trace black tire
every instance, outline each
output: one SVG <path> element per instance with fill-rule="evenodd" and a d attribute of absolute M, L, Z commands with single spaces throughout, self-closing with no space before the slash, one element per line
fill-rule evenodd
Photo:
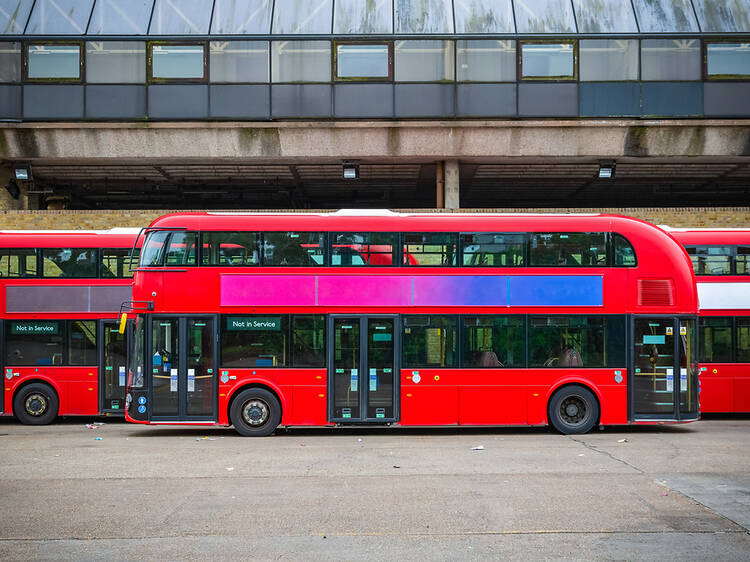
<path fill-rule="evenodd" d="M 26 425 L 46 425 L 52 423 L 57 416 L 59 405 L 59 400 L 57 395 L 53 388 L 46 384 L 40 383 L 33 383 L 24 387 L 15 394 L 13 401 L 13 406 L 14 414 L 19 421 Z"/>
<path fill-rule="evenodd" d="M 244 436 L 251 436 L 260 437 L 272 434 L 281 421 L 281 407 L 279 401 L 272 393 L 264 389 L 255 388 L 242 391 L 233 401 L 230 410 L 230 419 L 237 432 Z"/>
<path fill-rule="evenodd" d="M 563 434 L 581 434 L 589 432 L 598 422 L 600 411 L 598 400 L 592 391 L 580 385 L 571 385 L 558 390 L 551 398 L 548 409 L 549 423 L 559 432 Z"/>

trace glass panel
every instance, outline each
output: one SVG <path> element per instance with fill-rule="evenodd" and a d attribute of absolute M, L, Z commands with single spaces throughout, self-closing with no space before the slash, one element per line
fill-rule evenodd
<path fill-rule="evenodd" d="M 268 34 L 270 30 L 272 4 L 271 0 L 215 0 L 213 19 L 211 27 L 211 34 Z"/>
<path fill-rule="evenodd" d="M 389 46 L 385 44 L 337 44 L 336 49 L 336 58 L 337 78 L 360 78 L 364 77 L 375 78 L 389 78 Z"/>
<path fill-rule="evenodd" d="M 103 392 L 103 409 L 108 410 L 114 410 L 119 411 L 124 410 L 126 382 L 126 335 L 119 333 L 117 322 L 105 322 L 103 326 L 104 345 L 103 350 L 103 363 L 101 367 L 104 371 L 102 380 L 104 385 Z"/>
<path fill-rule="evenodd" d="M 81 35 L 85 34 L 92 7 L 94 0 L 37 0 L 27 26 L 26 34 L 59 35 Z"/>
<path fill-rule="evenodd" d="M 690 0 L 633 0 L 641 33 L 680 32 L 699 32 L 698 27 Z"/>
<path fill-rule="evenodd" d="M 454 33 L 451 0 L 395 0 L 395 17 L 396 33 L 422 33 L 426 34 L 437 33 Z"/>
<path fill-rule="evenodd" d="M 461 241 L 464 266 L 514 267 L 524 265 L 525 241 L 525 235 L 518 234 L 476 233 L 474 234 L 461 234 Z"/>
<path fill-rule="evenodd" d="M 680 357 L 680 414 L 697 414 L 699 405 L 699 372 L 697 352 L 697 332 L 695 328 L 695 320 L 680 320 L 679 326 L 680 334 L 680 343 L 679 347 Z"/>
<path fill-rule="evenodd" d="M 425 316 L 405 316 L 403 322 L 403 367 L 410 368 L 456 367 L 457 359 L 457 317 L 451 316 L 423 315 Z"/>
<path fill-rule="evenodd" d="M 200 319 L 187 319 L 187 326 L 187 397 L 186 412 L 187 416 L 211 416 L 214 411 L 214 384 L 215 376 L 214 353 L 214 320 L 210 317 Z"/>
<path fill-rule="evenodd" d="M 332 0 L 275 0 L 272 30 L 272 34 L 330 34 L 332 27 Z"/>
<path fill-rule="evenodd" d="M 693 247 L 686 247 L 686 251 L 690 256 L 693 266 L 696 275 L 731 275 L 731 262 L 733 251 L 733 247 L 729 246 L 695 246 Z"/>
<path fill-rule="evenodd" d="M 134 388 L 143 388 L 145 384 L 144 375 L 144 365 L 145 359 L 144 355 L 145 335 L 145 318 L 142 314 L 135 317 L 135 324 L 133 332 L 133 340 L 130 347 L 133 351 L 129 361 L 128 386 Z"/>
<path fill-rule="evenodd" d="M 69 45 L 61 45 L 28 45 L 28 77 L 32 79 L 61 78 L 80 79 L 80 48 L 79 44 Z"/>
<path fill-rule="evenodd" d="M 606 81 L 637 80 L 639 67 L 638 57 L 639 53 L 638 40 L 615 39 L 613 40 L 583 40 L 579 41 L 580 67 L 580 81 Z"/>
<path fill-rule="evenodd" d="M 264 316 L 225 316 L 224 330 L 222 334 L 221 346 L 221 367 L 284 367 L 288 366 L 287 354 L 288 350 L 288 315 Z"/>
<path fill-rule="evenodd" d="M 263 266 L 310 266 L 323 265 L 325 256 L 325 234 L 316 232 L 265 232 L 263 236 L 264 245 L 263 254 Z"/>
<path fill-rule="evenodd" d="M 67 334 L 68 338 L 68 365 L 97 365 L 97 334 L 95 321 L 69 321 Z"/>
<path fill-rule="evenodd" d="M 650 318 L 635 318 L 634 323 L 634 352 L 635 362 L 634 385 L 634 414 L 672 414 L 674 410 L 674 346 L 673 321 L 670 317 L 666 319 Z"/>
<path fill-rule="evenodd" d="M 638 29 L 632 7 L 629 1 L 617 0 L 573 0 L 579 33 L 637 33 Z"/>
<path fill-rule="evenodd" d="M 2 42 L 0 45 L 0 82 L 19 82 L 21 78 L 22 58 L 21 43 L 15 42 Z"/>
<path fill-rule="evenodd" d="M 576 29 L 573 11 L 571 4 L 568 0 L 516 0 L 515 7 L 516 24 L 518 33 L 575 33 Z"/>
<path fill-rule="evenodd" d="M 235 233 L 225 232 L 202 232 L 202 255 L 201 260 L 203 265 L 240 266 L 250 266 L 259 264 L 259 234 L 251 232 L 239 232 Z"/>
<path fill-rule="evenodd" d="M 327 82 L 331 80 L 331 43 L 327 41 L 285 41 L 281 42 L 272 42 L 272 82 Z"/>
<path fill-rule="evenodd" d="M 701 66 L 700 41 L 696 39 L 658 39 L 656 40 L 643 40 L 641 45 L 642 67 L 642 80 L 701 80 Z"/>
<path fill-rule="evenodd" d="M 5 277 L 32 277 L 37 275 L 37 262 L 35 249 L 0 249 L 0 278 Z"/>
<path fill-rule="evenodd" d="M 174 232 L 170 238 L 166 256 L 166 266 L 189 266 L 196 265 L 196 256 L 197 234 L 192 232 Z"/>
<path fill-rule="evenodd" d="M 566 368 L 573 367 L 605 367 L 607 362 L 606 321 L 604 316 L 551 316 L 547 317 L 529 317 L 529 345 L 530 367 L 540 367 Z"/>
<path fill-rule="evenodd" d="M 37 320 L 39 321 L 12 321 L 7 323 L 6 344 L 6 365 L 19 366 L 39 366 L 62 365 L 64 356 L 63 351 L 64 341 L 63 337 L 64 323 L 60 321 Z"/>
<path fill-rule="evenodd" d="M 146 67 L 145 42 L 134 42 L 130 41 L 114 42 L 95 41 L 86 43 L 86 81 L 90 83 L 145 83 L 146 75 Z"/>
<path fill-rule="evenodd" d="M 360 318 L 334 318 L 333 340 L 333 381 L 334 401 L 333 418 L 360 419 Z"/>
<path fill-rule="evenodd" d="M 583 266 L 587 267 L 606 266 L 606 238 L 604 233 L 532 233 L 530 237 L 530 266 Z"/>
<path fill-rule="evenodd" d="M 456 33 L 515 33 L 512 3 L 511 0 L 454 0 L 454 6 Z"/>
<path fill-rule="evenodd" d="M 212 3 L 204 0 L 156 0 L 149 31 L 149 35 L 182 35 L 199 34 L 203 35 L 208 33 L 212 7 Z"/>
<path fill-rule="evenodd" d="M 750 363 L 750 318 L 740 318 L 738 317 L 736 321 L 737 323 L 737 350 L 736 361 L 740 363 Z"/>
<path fill-rule="evenodd" d="M 164 79 L 200 79 L 204 77 L 204 48 L 203 44 L 189 45 L 165 45 L 153 44 L 152 49 L 152 77 Z"/>
<path fill-rule="evenodd" d="M 102 249 L 101 266 L 101 278 L 129 278 L 133 277 L 133 270 L 138 262 L 138 257 L 139 249 L 136 249 L 136 253 L 131 261 L 131 249 L 116 249 L 107 248 Z M 131 263 L 133 267 L 131 270 Z"/>
<path fill-rule="evenodd" d="M 738 275 L 746 275 L 750 274 L 750 246 L 739 246 L 736 248 L 735 267 L 735 273 Z"/>
<path fill-rule="evenodd" d="M 336 0 L 334 10 L 333 34 L 393 34 L 393 21 L 392 16 L 393 0 Z"/>
<path fill-rule="evenodd" d="M 522 78 L 573 78 L 575 70 L 575 60 L 574 45 L 570 43 L 545 44 L 533 43 L 522 44 Z"/>
<path fill-rule="evenodd" d="M 463 321 L 463 354 L 462 367 L 472 368 L 485 367 L 525 367 L 525 325 L 523 316 L 464 316 Z"/>
<path fill-rule="evenodd" d="M 45 277 L 86 278 L 97 278 L 98 249 L 64 248 L 62 249 L 42 249 L 43 263 L 43 270 L 42 275 Z"/>
<path fill-rule="evenodd" d="M 89 35 L 147 35 L 153 4 L 153 0 L 97 0 L 93 12 L 87 33 Z"/>
<path fill-rule="evenodd" d="M 33 0 L 0 0 L 0 33 L 5 34 L 23 34 L 33 4 Z"/>
<path fill-rule="evenodd" d="M 394 380 L 395 362 L 394 339 L 394 319 L 368 319 L 367 346 L 367 419 L 388 419 L 394 417 Z"/>
<path fill-rule="evenodd" d="M 292 366 L 297 367 L 323 367 L 325 364 L 325 316 L 321 315 L 313 316 L 292 316 Z"/>
<path fill-rule="evenodd" d="M 615 233 L 613 236 L 614 264 L 616 266 L 633 266 L 637 265 L 637 257 L 634 249 L 628 240 L 622 235 Z"/>
<path fill-rule="evenodd" d="M 456 266 L 457 234 L 431 233 L 404 233 L 403 238 L 404 263 L 410 265 L 435 266 Z"/>
<path fill-rule="evenodd" d="M 153 318 L 152 345 L 151 353 L 152 361 L 152 396 L 151 413 L 156 416 L 177 416 L 179 412 L 178 405 L 178 367 L 179 363 L 178 326 L 178 319 Z"/>
<path fill-rule="evenodd" d="M 693 0 L 693 4 L 697 13 L 701 28 L 703 32 L 750 32 L 750 4 L 745 0 Z"/>
<path fill-rule="evenodd" d="M 730 78 L 750 76 L 750 42 L 745 43 L 711 43 L 707 44 L 707 75 L 710 77 L 725 77 Z"/>
<path fill-rule="evenodd" d="M 166 241 L 170 234 L 170 231 L 151 231 L 146 236 L 141 255 L 140 266 L 145 267 L 162 265 L 164 260 L 164 251 L 166 247 Z"/>
<path fill-rule="evenodd" d="M 398 248 L 397 234 L 393 233 L 333 233 L 331 241 L 331 266 L 390 266 L 394 264 L 394 250 Z"/>
<path fill-rule="evenodd" d="M 224 82 L 231 83 L 256 82 L 269 82 L 269 42 L 231 41 L 211 41 L 210 46 L 210 81 L 215 83 Z"/>
<path fill-rule="evenodd" d="M 425 40 L 410 40 L 408 41 L 396 41 L 395 46 L 395 80 L 401 82 L 423 82 L 447 80 L 454 80 L 454 66 L 453 41 Z"/>
<path fill-rule="evenodd" d="M 462 81 L 495 82 L 515 82 L 517 70 L 516 63 L 516 40 L 460 40 L 456 42 L 457 54 L 457 80 Z"/>
<path fill-rule="evenodd" d="M 699 360 L 702 362 L 713 363 L 725 363 L 732 362 L 732 318 L 728 317 L 701 317 L 699 321 L 700 340 L 700 351 Z"/>

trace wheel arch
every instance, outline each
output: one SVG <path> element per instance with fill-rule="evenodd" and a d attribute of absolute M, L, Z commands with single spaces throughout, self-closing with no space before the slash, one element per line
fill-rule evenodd
<path fill-rule="evenodd" d="M 38 373 L 33 377 L 23 380 L 14 388 L 10 399 L 10 409 L 15 416 L 15 412 L 13 406 L 15 400 L 18 394 L 25 388 L 33 384 L 43 384 L 51 387 L 55 393 L 58 401 L 58 416 L 62 410 L 63 412 L 62 395 L 61 390 L 56 382 L 49 378 L 43 375 L 41 377 Z M 6 411 L 7 413 L 8 408 L 6 406 Z"/>
<path fill-rule="evenodd" d="M 232 390 L 232 392 L 227 401 L 226 411 L 227 419 L 231 421 L 231 408 L 237 396 L 244 391 L 250 389 L 260 389 L 265 390 L 273 394 L 278 401 L 281 409 L 281 415 L 280 419 L 283 420 L 286 405 L 283 399 L 283 395 L 278 389 L 271 385 L 261 382 L 251 382 L 240 385 Z"/>
<path fill-rule="evenodd" d="M 580 386 L 592 392 L 597 401 L 599 410 L 595 425 L 598 425 L 603 415 L 603 397 L 596 385 L 585 379 L 571 377 L 559 381 L 554 385 L 550 387 L 546 397 L 546 403 L 544 412 L 546 425 L 550 425 L 549 413 L 551 403 L 554 397 L 559 391 L 572 386 Z"/>

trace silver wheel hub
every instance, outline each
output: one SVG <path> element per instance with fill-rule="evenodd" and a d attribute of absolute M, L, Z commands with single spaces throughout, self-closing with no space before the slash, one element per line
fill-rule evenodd
<path fill-rule="evenodd" d="M 25 409 L 28 414 L 37 417 L 43 415 L 47 411 L 48 405 L 46 397 L 37 393 L 33 393 L 28 396 L 25 401 Z"/>
<path fill-rule="evenodd" d="M 268 421 L 270 411 L 268 405 L 263 401 L 256 398 L 245 403 L 242 409 L 242 413 L 243 421 L 249 425 L 256 427 L 261 426 Z"/>

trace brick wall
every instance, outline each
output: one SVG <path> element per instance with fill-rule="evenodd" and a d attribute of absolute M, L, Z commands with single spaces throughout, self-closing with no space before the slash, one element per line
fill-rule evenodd
<path fill-rule="evenodd" d="M 106 229 L 116 227 L 144 227 L 156 218 L 171 211 L 165 210 L 140 210 L 118 211 L 112 210 L 90 211 L 25 211 L 3 210 L 0 204 L 0 229 L 9 230 L 21 229 L 28 230 L 53 230 Z M 750 207 L 719 207 L 715 208 L 623 208 L 577 209 L 566 208 L 552 209 L 462 209 L 463 212 L 495 212 L 564 213 L 590 213 L 598 212 L 622 214 L 642 219 L 655 224 L 663 224 L 680 227 L 750 228 Z M 424 208 L 421 212 L 434 210 Z"/>

